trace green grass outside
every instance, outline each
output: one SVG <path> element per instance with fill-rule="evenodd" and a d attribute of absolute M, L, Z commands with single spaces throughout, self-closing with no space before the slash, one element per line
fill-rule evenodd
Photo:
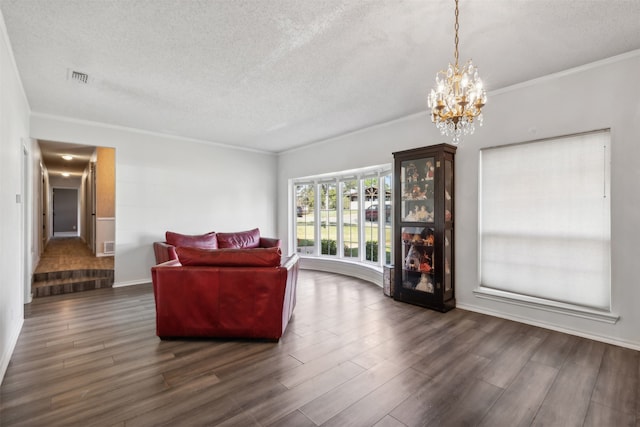
<path fill-rule="evenodd" d="M 314 223 L 297 223 L 297 238 L 300 239 L 314 240 Z M 330 224 L 328 228 L 323 228 L 321 231 L 321 239 L 333 240 L 337 240 L 337 224 Z M 344 226 L 344 230 L 343 235 L 345 239 L 345 245 L 350 246 L 348 240 L 350 235 L 354 237 L 354 244 L 357 245 L 358 234 L 357 226 L 351 225 L 353 226 Z M 365 234 L 366 240 L 373 241 L 378 241 L 378 224 L 372 225 L 367 224 Z M 385 228 L 386 241 L 391 242 L 391 227 L 389 226 Z M 350 232 L 346 231 L 350 228 Z"/>
<path fill-rule="evenodd" d="M 351 225 L 349 220 L 357 218 L 357 210 L 345 210 L 343 213 L 343 234 L 346 257 L 358 257 L 359 240 L 357 224 Z M 314 232 L 314 215 L 311 213 L 297 218 L 297 239 L 303 246 L 312 245 L 315 237 Z M 321 240 L 326 247 L 327 241 L 337 242 L 337 211 L 330 211 L 328 214 L 328 226 L 327 223 L 327 212 L 322 212 L 321 217 L 322 222 L 321 229 Z M 377 242 L 378 238 L 379 224 L 376 222 L 365 221 L 365 241 Z M 391 224 L 388 224 L 385 228 L 386 241 L 390 247 L 391 237 Z M 388 263 L 390 255 L 388 246 L 386 256 Z"/>

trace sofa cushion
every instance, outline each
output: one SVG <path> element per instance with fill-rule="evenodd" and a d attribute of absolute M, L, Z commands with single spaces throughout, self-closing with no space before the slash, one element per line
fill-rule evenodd
<path fill-rule="evenodd" d="M 281 261 L 281 252 L 280 248 L 225 249 L 219 249 L 215 250 L 185 247 L 177 247 L 176 252 L 180 263 L 184 266 L 224 266 L 247 267 L 270 267 L 279 266 Z"/>
<path fill-rule="evenodd" d="M 251 230 L 239 232 L 227 233 L 217 233 L 218 248 L 258 248 L 260 245 L 260 230 L 257 228 Z"/>
<path fill-rule="evenodd" d="M 188 247 L 206 249 L 214 249 L 218 248 L 217 236 L 215 232 L 211 232 L 203 235 L 188 235 L 167 231 L 166 234 L 166 242 L 170 245 L 177 247 Z"/>

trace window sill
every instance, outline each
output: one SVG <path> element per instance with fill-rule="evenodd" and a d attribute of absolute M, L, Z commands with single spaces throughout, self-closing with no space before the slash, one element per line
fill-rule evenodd
<path fill-rule="evenodd" d="M 382 287 L 383 277 L 383 268 L 378 265 L 353 261 L 342 258 L 336 258 L 304 255 L 300 255 L 300 267 L 304 269 L 323 271 L 335 273 L 358 278 L 372 283 Z"/>
<path fill-rule="evenodd" d="M 596 309 L 529 296 L 479 286 L 473 292 L 476 297 L 484 299 L 506 303 L 556 313 L 597 321 L 605 323 L 614 324 L 619 320 L 619 316 L 609 311 Z"/>

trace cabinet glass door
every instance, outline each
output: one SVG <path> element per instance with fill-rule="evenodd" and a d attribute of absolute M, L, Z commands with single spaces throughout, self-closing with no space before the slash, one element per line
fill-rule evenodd
<path fill-rule="evenodd" d="M 427 157 L 425 158 L 416 159 L 401 162 L 401 175 L 400 179 L 401 187 L 401 216 L 400 221 L 409 222 L 434 222 L 434 185 L 435 163 L 434 157 Z"/>
<path fill-rule="evenodd" d="M 405 288 L 430 293 L 434 293 L 435 274 L 434 245 L 434 240 L 435 236 L 434 229 L 430 227 L 402 227 L 402 234 L 403 264 L 402 269 L 402 286 Z"/>
<path fill-rule="evenodd" d="M 444 261 L 444 292 L 452 291 L 453 285 L 451 266 L 453 258 L 452 253 L 453 235 L 452 224 L 454 220 L 453 215 L 453 164 L 451 160 L 445 160 L 444 179 L 445 194 L 444 195 L 445 214 Z"/>

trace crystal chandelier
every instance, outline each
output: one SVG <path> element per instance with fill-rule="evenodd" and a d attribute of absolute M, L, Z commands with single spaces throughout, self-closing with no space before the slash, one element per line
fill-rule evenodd
<path fill-rule="evenodd" d="M 436 76 L 436 84 L 428 96 L 428 106 L 431 111 L 432 121 L 444 136 L 452 136 L 452 144 L 458 144 L 461 140 L 463 135 L 473 134 L 475 130 L 475 123 L 482 127 L 483 119 L 481 109 L 487 102 L 486 93 L 479 75 L 477 69 L 470 60 L 460 68 L 458 64 L 458 32 L 459 28 L 458 17 L 458 0 L 455 0 L 455 65 L 449 64 L 447 71 L 439 71 Z"/>

